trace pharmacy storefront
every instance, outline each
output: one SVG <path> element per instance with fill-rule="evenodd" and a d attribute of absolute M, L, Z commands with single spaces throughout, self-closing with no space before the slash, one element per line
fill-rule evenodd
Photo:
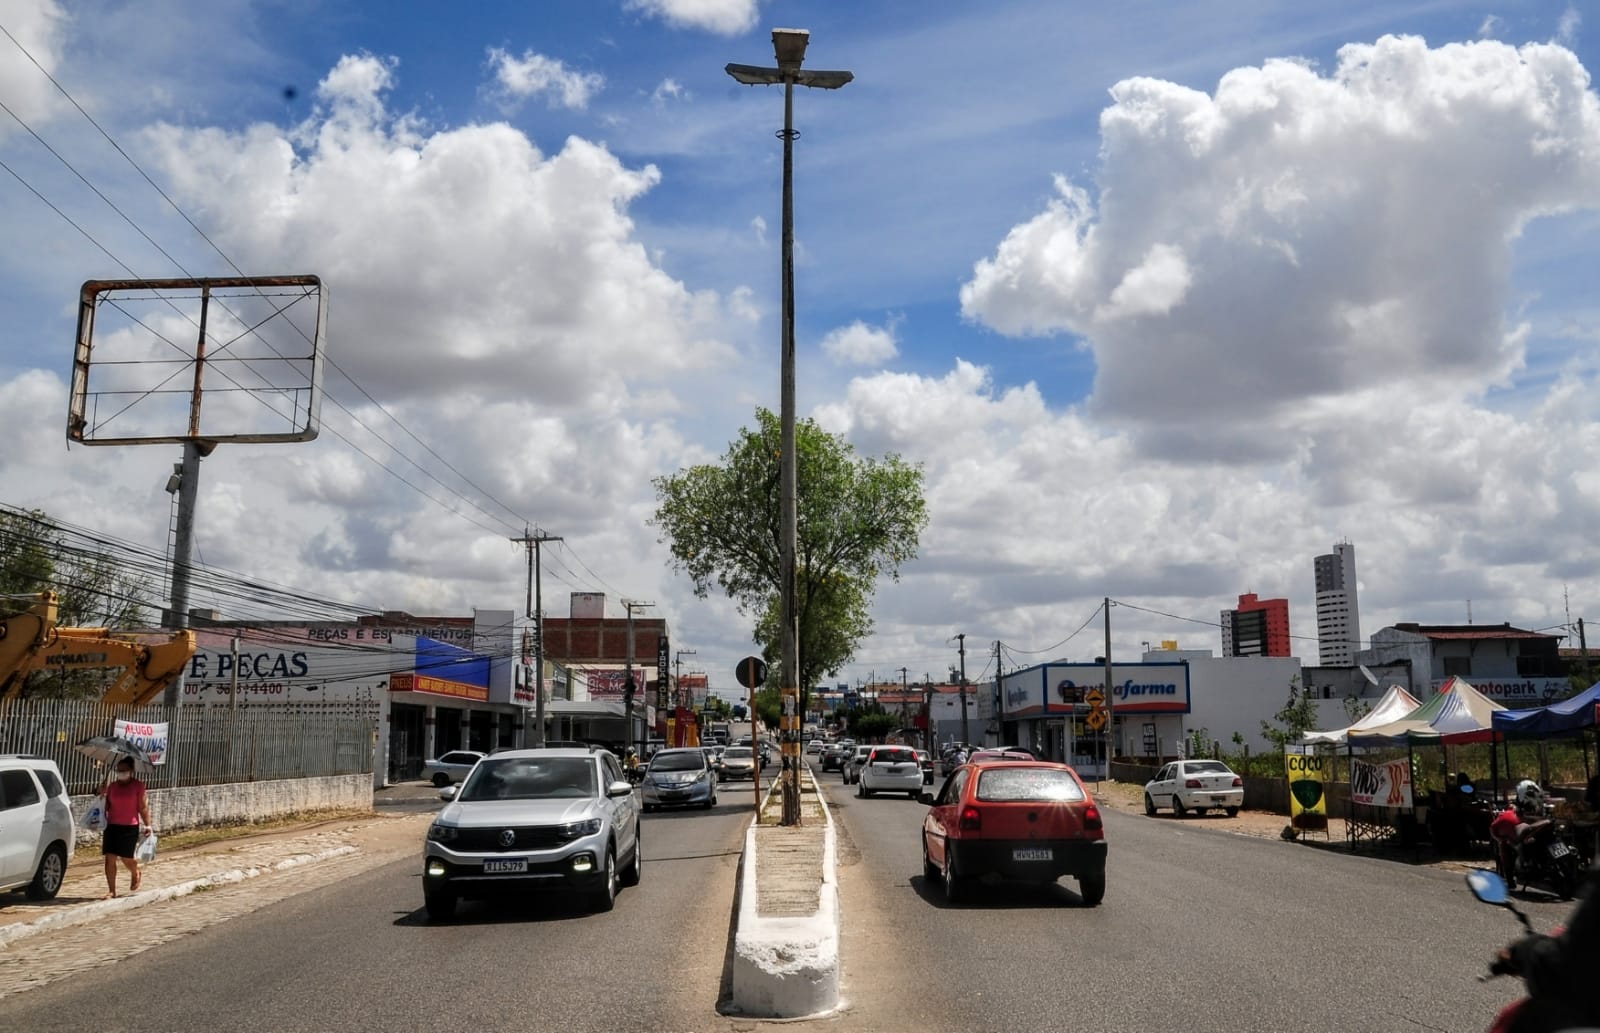
<path fill-rule="evenodd" d="M 1184 717 L 1191 711 L 1189 668 L 1187 662 L 1112 663 L 1108 693 L 1105 665 L 1090 663 L 1053 663 L 1022 669 L 1003 676 L 1000 694 L 1002 738 L 1004 744 L 1025 745 L 1051 759 L 1070 763 L 1086 776 L 1104 777 L 1108 756 L 1143 756 L 1145 742 L 1180 736 Z"/>

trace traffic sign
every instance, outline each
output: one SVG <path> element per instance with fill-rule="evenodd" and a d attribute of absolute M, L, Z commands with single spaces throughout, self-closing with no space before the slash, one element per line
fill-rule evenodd
<path fill-rule="evenodd" d="M 1093 707 L 1098 708 L 1104 703 L 1105 699 L 1103 690 L 1096 688 L 1092 688 L 1087 691 L 1084 696 L 1084 700 Z"/>
<path fill-rule="evenodd" d="M 740 685 L 748 689 L 754 689 L 760 687 L 765 682 L 767 675 L 767 666 L 761 658 L 753 656 L 749 656 L 739 661 L 736 667 L 736 678 Z"/>
<path fill-rule="evenodd" d="M 1085 718 L 1085 725 L 1089 730 L 1098 731 L 1104 728 L 1107 723 L 1107 713 L 1103 708 L 1093 710 L 1088 713 Z"/>

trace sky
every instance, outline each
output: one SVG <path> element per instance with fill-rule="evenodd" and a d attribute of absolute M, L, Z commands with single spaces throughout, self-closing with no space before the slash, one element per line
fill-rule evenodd
<path fill-rule="evenodd" d="M 1007 666 L 1103 655 L 1101 599 L 1110 597 L 1113 657 L 1173 638 L 1184 648 L 1219 649 L 1218 615 L 1244 593 L 1288 598 L 1297 655 L 1316 663 L 1313 557 L 1355 543 L 1363 635 L 1396 622 L 1510 624 L 1564 633 L 1600 594 L 1600 309 L 1590 291 L 1600 260 L 1600 100 L 1591 81 L 1600 23 L 1566 0 L 1058 4 L 1052 0 L 991 0 L 981 5 L 730 0 L 555 0 L 450 6 L 404 2 L 0 0 L 0 411 L 11 438 L 0 451 L 0 499 L 160 551 L 169 533 L 174 444 L 69 448 L 64 432 L 80 284 L 91 278 L 316 274 L 328 292 L 322 434 L 312 443 L 222 444 L 202 463 L 195 527 L 198 562 L 365 608 L 445 615 L 525 605 L 525 527 L 563 538 L 541 551 L 545 612 L 562 617 L 572 590 L 654 603 L 688 669 L 730 687 L 753 623 L 724 598 L 697 599 L 652 525 L 654 477 L 716 458 L 779 392 L 782 90 L 736 85 L 724 64 L 772 64 L 771 28 L 810 29 L 806 67 L 854 72 L 843 90 L 797 90 L 794 189 L 798 409 L 866 455 L 896 454 L 923 467 L 930 520 L 915 558 L 876 591 L 873 633 L 835 680 L 944 678 L 965 635 L 968 677 L 992 676 L 996 640 Z"/>

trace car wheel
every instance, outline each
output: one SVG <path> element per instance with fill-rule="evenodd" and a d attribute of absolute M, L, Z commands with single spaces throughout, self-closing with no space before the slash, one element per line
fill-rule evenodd
<path fill-rule="evenodd" d="M 928 852 L 926 838 L 924 834 L 922 843 L 923 863 L 923 874 L 926 881 L 931 882 L 942 877 L 939 868 L 933 864 Z"/>
<path fill-rule="evenodd" d="M 426 910 L 430 920 L 437 922 L 446 922 L 454 918 L 456 910 L 457 899 L 454 893 L 444 890 L 426 891 L 424 901 Z"/>
<path fill-rule="evenodd" d="M 1093 907 L 1099 905 L 1103 901 L 1106 885 L 1106 875 L 1102 872 L 1096 875 L 1084 875 L 1078 877 L 1079 893 L 1085 906 Z"/>
<path fill-rule="evenodd" d="M 716 800 L 715 796 L 711 796 L 702 806 L 708 810 L 712 808 L 716 805 Z"/>
<path fill-rule="evenodd" d="M 1224 810 L 1228 818 L 1236 818 L 1239 812 L 1239 807 L 1228 807 Z"/>
<path fill-rule="evenodd" d="M 451 780 L 448 774 L 441 772 L 437 772 L 432 779 L 432 784 L 438 788 L 444 788 L 451 784 Z"/>
<path fill-rule="evenodd" d="M 59 891 L 64 880 L 66 865 L 64 848 L 59 845 L 53 845 L 46 850 L 33 879 L 26 889 L 26 896 L 33 900 L 46 900 L 54 898 Z"/>
<path fill-rule="evenodd" d="M 622 886 L 638 886 L 641 880 L 643 859 L 642 854 L 642 837 L 636 836 L 635 847 L 632 860 L 626 869 L 622 873 L 620 878 Z"/>
<path fill-rule="evenodd" d="M 966 879 L 955 871 L 953 859 L 947 847 L 944 866 L 941 874 L 944 894 L 947 902 L 951 904 L 957 904 L 964 900 L 967 894 Z"/>
<path fill-rule="evenodd" d="M 1147 816 L 1155 816 L 1157 812 L 1156 806 L 1152 798 L 1149 793 L 1145 793 L 1144 798 L 1144 811 Z"/>
<path fill-rule="evenodd" d="M 617 890 L 617 873 L 615 852 L 614 848 L 608 848 L 605 860 L 604 882 L 600 888 L 592 893 L 590 899 L 590 910 L 599 913 L 608 912 L 613 909 Z"/>
<path fill-rule="evenodd" d="M 1173 808 L 1175 817 L 1182 818 L 1186 816 L 1187 810 L 1181 799 L 1174 795 L 1173 800 Z"/>

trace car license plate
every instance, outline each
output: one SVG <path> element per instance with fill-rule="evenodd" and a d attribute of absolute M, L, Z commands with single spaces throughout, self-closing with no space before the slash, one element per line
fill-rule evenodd
<path fill-rule="evenodd" d="M 1549 851 L 1550 857 L 1558 859 L 1563 858 L 1572 852 L 1570 847 L 1563 842 L 1558 841 L 1551 844 Z"/>
<path fill-rule="evenodd" d="M 509 859 L 488 859 L 484 861 L 483 869 L 486 874 L 497 873 L 525 873 L 528 868 L 528 860 L 524 858 L 513 858 Z"/>
<path fill-rule="evenodd" d="M 1013 850 L 1013 859 L 1018 862 L 1035 861 L 1051 861 L 1053 856 L 1051 848 L 1019 848 Z"/>
<path fill-rule="evenodd" d="M 1226 803 L 1227 797 L 1223 795 L 1213 795 L 1212 798 L 1213 803 Z"/>

